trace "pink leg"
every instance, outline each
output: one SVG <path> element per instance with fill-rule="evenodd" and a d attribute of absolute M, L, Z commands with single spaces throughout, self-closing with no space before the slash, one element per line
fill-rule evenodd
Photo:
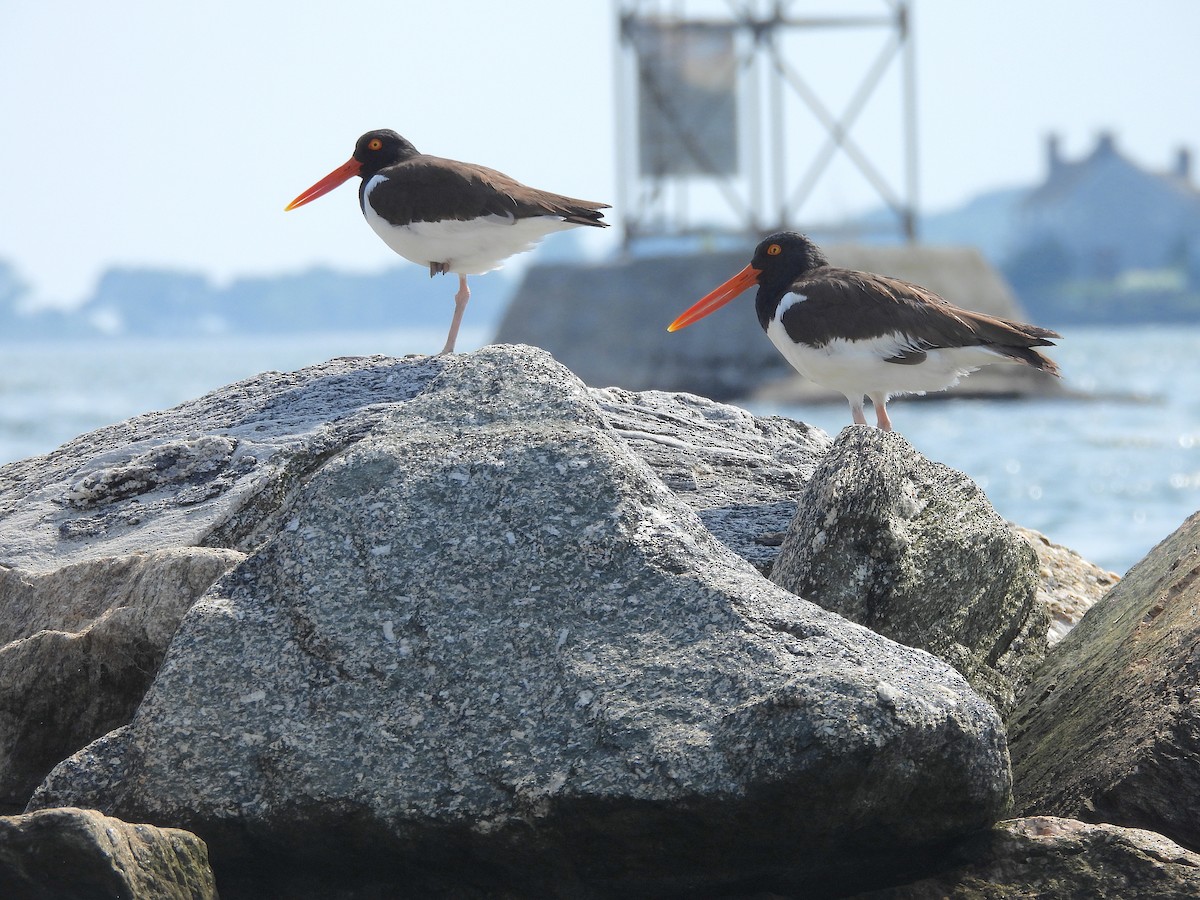
<path fill-rule="evenodd" d="M 892 423 L 886 410 L 887 394 L 873 394 L 870 398 L 875 409 L 877 420 L 877 427 L 882 430 L 887 431 L 892 431 Z"/>
<path fill-rule="evenodd" d="M 454 298 L 455 304 L 455 309 L 446 343 L 439 355 L 453 353 L 461 321 L 470 297 L 470 292 L 465 275 L 459 274 L 460 287 Z"/>
<path fill-rule="evenodd" d="M 860 425 L 867 425 L 865 417 L 861 398 L 857 401 L 851 400 L 850 403 L 854 423 Z"/>

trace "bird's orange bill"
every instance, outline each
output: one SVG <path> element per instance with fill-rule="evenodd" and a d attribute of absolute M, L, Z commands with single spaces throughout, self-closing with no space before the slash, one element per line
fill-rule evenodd
<path fill-rule="evenodd" d="M 357 160 L 352 158 L 303 192 L 285 207 L 286 212 L 307 203 L 331 191 L 352 177 L 359 174 L 361 170 L 361 163 Z"/>
<path fill-rule="evenodd" d="M 757 283 L 761 271 L 752 265 L 748 266 L 708 294 L 684 312 L 669 325 L 667 331 L 672 332 L 677 331 L 708 315 L 731 301 Z"/>

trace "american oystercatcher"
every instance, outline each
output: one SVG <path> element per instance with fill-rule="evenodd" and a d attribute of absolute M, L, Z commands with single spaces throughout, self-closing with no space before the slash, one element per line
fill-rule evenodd
<path fill-rule="evenodd" d="M 409 141 L 390 129 L 370 131 L 358 139 L 352 158 L 295 198 L 284 210 L 291 210 L 324 195 L 357 174 L 362 178 L 359 188 L 359 204 L 368 223 L 394 252 L 429 269 L 431 276 L 451 272 L 460 276 L 454 314 L 443 354 L 453 352 L 460 324 L 470 295 L 466 277 L 497 269 L 509 256 L 528 250 L 547 234 L 577 226 L 608 227 L 601 219 L 607 204 L 570 198 L 527 186 L 495 170 L 477 165 L 421 154 Z"/>
<path fill-rule="evenodd" d="M 885 403 L 892 395 L 943 390 L 983 365 L 1002 362 L 1023 364 L 1058 376 L 1058 365 L 1032 348 L 1053 345 L 1053 331 L 955 307 L 931 291 L 900 279 L 832 266 L 814 243 L 801 234 L 783 232 L 767 236 L 757 247 L 749 265 L 685 311 L 668 328 L 672 333 L 706 316 L 757 284 L 756 310 L 760 324 L 778 350 L 802 376 L 846 395 L 856 424 L 865 424 L 863 397 L 869 397 L 875 409 L 879 429 L 892 430 Z"/>

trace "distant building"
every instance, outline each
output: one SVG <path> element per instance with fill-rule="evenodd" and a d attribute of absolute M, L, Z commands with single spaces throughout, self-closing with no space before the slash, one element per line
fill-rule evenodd
<path fill-rule="evenodd" d="M 1058 136 L 1050 135 L 1046 142 L 1046 174 L 1040 184 L 996 190 L 976 196 L 958 208 L 924 217 L 921 228 L 922 239 L 933 244 L 965 244 L 975 246 L 1003 273 L 1032 317 L 1043 323 L 1090 322 L 1200 321 L 1200 191 L 1195 184 L 1191 151 L 1180 148 L 1166 171 L 1152 171 L 1123 156 L 1112 133 L 1102 133 L 1090 153 L 1074 161 L 1064 158 Z"/>
<path fill-rule="evenodd" d="M 1064 160 L 1056 134 L 1047 138 L 1047 173 L 1043 183 L 1027 193 L 1015 206 L 1009 238 L 1012 242 L 1003 262 L 1008 269 L 1023 258 L 1041 257 L 1045 263 L 1056 262 L 1054 274 L 1061 278 L 1110 279 L 1131 270 L 1193 269 L 1200 247 L 1200 194 L 1192 180 L 1190 151 L 1180 148 L 1170 170 L 1152 173 L 1120 154 L 1112 133 L 1102 133 L 1091 153 L 1076 162 Z"/>

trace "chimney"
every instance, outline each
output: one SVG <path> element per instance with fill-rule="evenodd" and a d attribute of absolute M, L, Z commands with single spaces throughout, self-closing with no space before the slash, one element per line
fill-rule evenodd
<path fill-rule="evenodd" d="M 1186 147 L 1181 147 L 1177 150 L 1173 174 L 1180 179 L 1190 183 L 1191 177 L 1191 151 Z"/>
<path fill-rule="evenodd" d="M 1046 136 L 1045 142 L 1047 163 L 1047 173 L 1049 177 L 1056 176 L 1062 167 L 1063 161 L 1061 156 L 1060 141 L 1059 134 L 1051 133 Z"/>
<path fill-rule="evenodd" d="M 1093 158 L 1101 158 L 1114 155 L 1116 154 L 1115 139 L 1113 133 L 1106 130 L 1099 134 L 1096 147 L 1093 153 Z"/>

